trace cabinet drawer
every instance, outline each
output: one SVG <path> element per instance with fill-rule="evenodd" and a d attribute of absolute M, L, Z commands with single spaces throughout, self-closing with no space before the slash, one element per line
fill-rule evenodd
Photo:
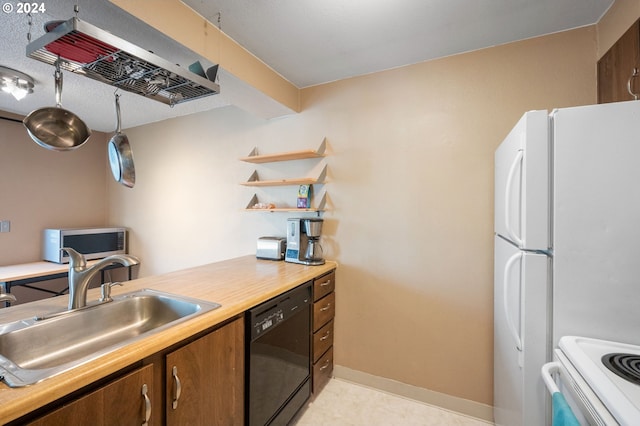
<path fill-rule="evenodd" d="M 331 293 L 320 300 L 314 303 L 313 310 L 313 331 L 315 332 L 328 322 L 334 317 L 335 313 L 335 293 Z"/>
<path fill-rule="evenodd" d="M 315 363 L 318 359 L 333 345 L 333 321 L 331 321 L 324 326 L 318 331 L 314 334 L 313 353 L 313 359 Z"/>
<path fill-rule="evenodd" d="M 331 377 L 333 369 L 333 348 L 330 348 L 327 352 L 318 362 L 314 364 L 313 387 L 312 392 L 315 394 L 326 384 Z"/>
<path fill-rule="evenodd" d="M 314 301 L 317 301 L 328 294 L 334 291 L 335 285 L 335 270 L 325 275 L 314 279 L 313 290 Z"/>

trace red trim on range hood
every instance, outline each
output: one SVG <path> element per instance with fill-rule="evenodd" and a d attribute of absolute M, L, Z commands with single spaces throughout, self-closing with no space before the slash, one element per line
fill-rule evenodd
<path fill-rule="evenodd" d="M 89 36 L 76 33 L 71 33 L 46 45 L 45 49 L 54 54 L 64 59 L 73 61 L 82 64 L 92 63 L 101 58 L 109 57 L 119 50 L 114 47 Z M 110 58 L 110 62 L 114 59 Z"/>
<path fill-rule="evenodd" d="M 87 35 L 82 34 L 78 32 L 72 32 L 44 46 L 46 50 L 64 59 L 73 61 L 82 64 L 87 64 L 95 61 L 103 57 L 110 56 L 118 50 L 115 47 Z M 46 32 L 51 32 L 60 25 L 66 22 L 62 20 L 45 22 L 44 28 Z"/>

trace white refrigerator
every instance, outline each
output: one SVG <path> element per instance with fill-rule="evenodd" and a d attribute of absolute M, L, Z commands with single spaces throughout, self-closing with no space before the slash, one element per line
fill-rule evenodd
<path fill-rule="evenodd" d="M 540 375 L 541 366 L 551 359 L 552 350 L 563 335 L 575 335 L 640 344 L 640 311 L 637 297 L 640 292 L 640 101 L 557 109 L 550 114 L 546 111 L 532 111 L 525 114 L 495 152 L 494 321 L 494 416 L 496 425 L 531 426 L 550 424 L 550 403 Z"/>

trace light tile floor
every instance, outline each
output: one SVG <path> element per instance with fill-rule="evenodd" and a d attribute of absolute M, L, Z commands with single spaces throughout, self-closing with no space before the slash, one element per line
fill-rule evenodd
<path fill-rule="evenodd" d="M 295 425 L 300 426 L 383 426 L 486 426 L 492 424 L 487 422 L 455 413 L 416 401 L 393 395 L 338 379 L 332 378 L 316 398 L 299 417 Z"/>

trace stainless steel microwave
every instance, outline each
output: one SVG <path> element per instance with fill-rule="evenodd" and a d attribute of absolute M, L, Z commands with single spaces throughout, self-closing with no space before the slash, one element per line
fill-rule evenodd
<path fill-rule="evenodd" d="M 108 228 L 83 228 L 61 229 L 45 229 L 43 233 L 43 260 L 58 263 L 69 263 L 69 258 L 66 252 L 59 249 L 65 247 L 70 247 L 83 254 L 87 260 L 101 258 L 116 254 L 124 254 L 128 252 L 128 246 L 127 229 L 120 227 L 112 227 Z"/>

